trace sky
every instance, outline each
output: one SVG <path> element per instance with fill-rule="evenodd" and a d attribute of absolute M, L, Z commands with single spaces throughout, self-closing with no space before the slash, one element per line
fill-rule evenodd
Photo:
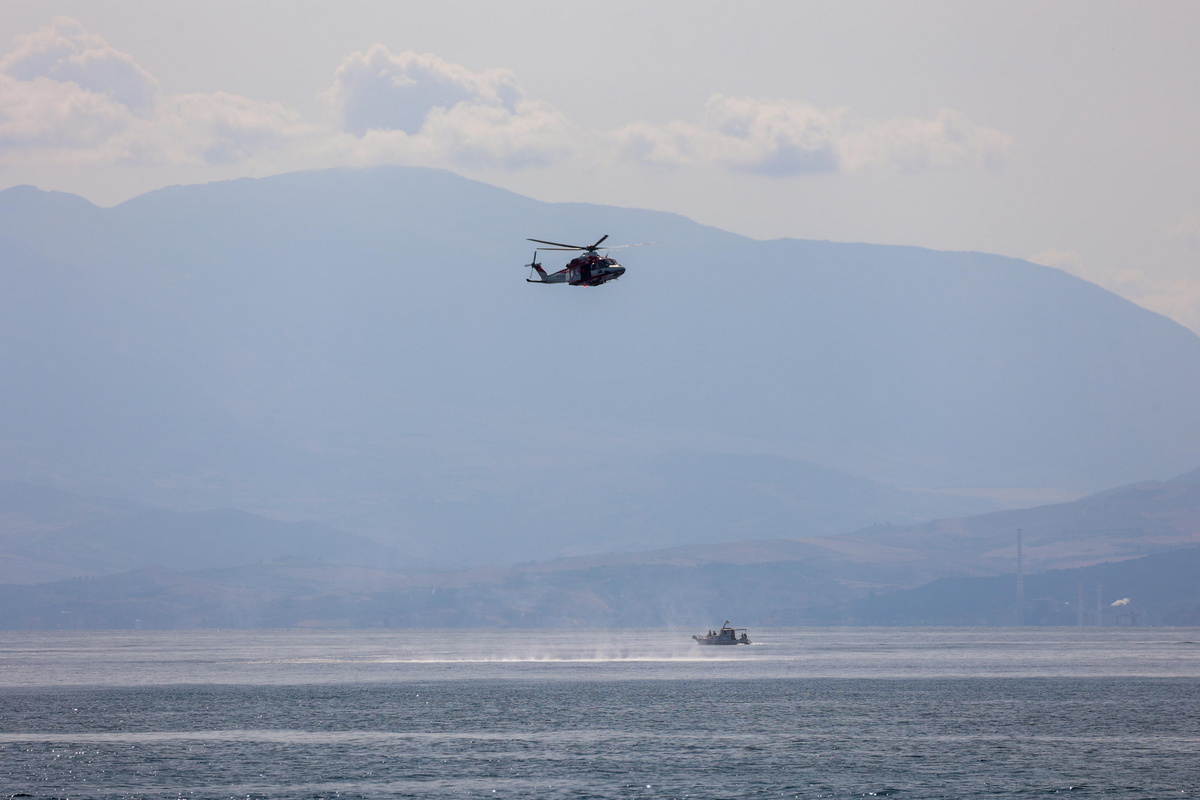
<path fill-rule="evenodd" d="M 746 2 L 610 0 L 481 2 L 378 0 L 5 0 L 0 16 L 0 188 L 23 184 L 76 193 L 106 207 L 159 187 L 335 166 L 406 164 L 440 167 L 542 200 L 587 202 L 671 211 L 744 236 L 883 243 L 998 253 L 1065 269 L 1200 332 L 1200 29 L 1200 3 L 1079 1 Z M 513 231 L 520 240 L 554 231 Z M 743 279 L 755 265 L 730 265 Z"/>

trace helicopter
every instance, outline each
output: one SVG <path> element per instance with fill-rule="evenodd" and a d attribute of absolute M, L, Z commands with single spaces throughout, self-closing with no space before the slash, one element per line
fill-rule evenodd
<path fill-rule="evenodd" d="M 527 282 L 546 284 L 564 283 L 576 286 L 597 286 L 618 278 L 627 270 L 608 255 L 606 251 L 644 245 L 651 242 L 627 245 L 610 246 L 606 248 L 603 257 L 596 252 L 608 237 L 607 233 L 592 245 L 586 246 L 577 246 L 535 239 L 527 240 L 552 247 L 535 248 L 532 264 L 525 265 L 534 269 L 541 278 L 536 280 L 527 278 Z M 547 273 L 537 261 L 537 250 L 557 250 L 584 251 L 583 254 L 569 261 L 565 268 L 553 273 Z"/>

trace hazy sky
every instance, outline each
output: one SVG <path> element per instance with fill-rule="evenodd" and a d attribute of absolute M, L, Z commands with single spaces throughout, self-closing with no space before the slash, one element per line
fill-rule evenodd
<path fill-rule="evenodd" d="M 107 206 L 160 186 L 336 165 L 395 163 L 439 166 L 535 197 L 662 209 L 757 238 L 793 237 L 990 251 L 1063 267 L 1200 331 L 1200 10 L 1198 2 L 708 2 L 546 2 L 207 0 L 5 0 L 0 16 L 0 188 L 24 183 L 74 192 Z M 738 279 L 753 278 L 753 264 L 730 265 Z M 554 231 L 513 231 L 517 240 Z"/>

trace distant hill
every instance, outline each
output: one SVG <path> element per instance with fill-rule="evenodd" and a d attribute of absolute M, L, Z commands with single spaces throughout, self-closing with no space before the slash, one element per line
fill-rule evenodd
<path fill-rule="evenodd" d="M 988 578 L 942 578 L 917 588 L 859 600 L 840 610 L 837 616 L 866 625 L 939 625 L 966 626 L 1015 625 L 1018 618 L 1028 625 L 1109 625 L 1200 626 L 1200 546 L 1079 569 L 1056 570 L 1023 577 L 1024 604 L 1019 618 L 1015 574 Z"/>
<path fill-rule="evenodd" d="M 686 568 L 641 566 L 583 572 L 521 572 L 473 577 L 463 583 L 449 578 L 420 580 L 373 569 L 280 562 L 236 569 L 187 573 L 158 569 L 30 586 L 0 585 L 0 629 L 259 628 L 284 627 L 512 627 L 709 625 L 730 616 L 754 620 L 758 624 L 796 624 L 796 610 L 813 600 L 808 574 L 794 563 L 734 567 L 728 565 Z M 765 590 L 752 598 L 743 591 L 748 585 Z"/>
<path fill-rule="evenodd" d="M 109 575 L 139 569 L 194 570 L 237 566 L 281 559 L 304 559 L 334 564 L 369 564 L 377 567 L 421 571 L 430 565 L 408 558 L 390 547 L 311 522 L 283 522 L 229 509 L 187 513 L 141 507 L 135 504 L 80 497 L 67 492 L 0 483 L 0 583 L 26 585 L 68 578 Z"/>
<path fill-rule="evenodd" d="M 796 561 L 737 564 L 636 564 L 576 570 L 515 570 L 489 574 L 408 576 L 378 569 L 281 560 L 242 568 L 188 572 L 154 569 L 30 586 L 0 585 L 0 629 L 253 628 L 290 627 L 571 627 L 712 626 L 727 618 L 749 626 L 804 625 L 911 625 L 1007 626 L 1015 623 L 1015 575 L 986 578 L 943 578 L 916 589 L 869 595 L 821 573 L 817 565 Z M 1099 611 L 1102 625 L 1200 626 L 1200 598 L 1195 577 L 1200 566 L 1200 547 L 1110 564 L 1025 577 L 1025 625 L 1095 625 Z"/>
<path fill-rule="evenodd" d="M 1200 543 L 1200 468 L 1165 481 L 1146 481 L 1090 495 L 1075 501 L 973 516 L 938 520 L 903 529 L 879 528 L 851 536 L 869 544 L 882 544 L 906 548 L 914 552 L 934 553 L 973 564 L 977 574 L 1015 572 L 1017 530 L 1022 530 L 1024 566 L 1032 572 L 1092 565 L 1144 556 Z"/>
<path fill-rule="evenodd" d="M 1102 624 L 1200 625 L 1200 544 L 1198 471 L 1167 481 L 1127 486 L 1069 503 L 907 527 L 883 526 L 842 536 L 695 544 L 654 551 L 596 554 L 514 566 L 440 572 L 350 536 L 308 525 L 280 523 L 230 511 L 185 515 L 141 509 L 116 517 L 105 511 L 99 523 L 75 523 L 34 541 L 15 535 L 0 539 L 7 560 L 15 551 L 29 554 L 20 576 L 72 569 L 73 580 L 0 585 L 0 628 L 259 627 L 318 626 L 371 627 L 711 625 L 727 617 L 752 625 L 1007 625 L 1016 621 L 1015 558 L 995 548 L 1014 536 L 1013 515 L 1028 529 L 1032 550 L 1024 579 L 1026 624 L 1095 624 L 1098 607 Z M 83 502 L 69 498 L 37 506 L 46 514 Z M 1046 570 L 1050 563 L 1089 563 L 1086 567 Z"/>
<path fill-rule="evenodd" d="M 319 171 L 164 189 L 106 209 L 72 196 L 17 186 L 0 196 L 0 477 L 174 509 L 235 508 L 273 518 L 315 520 L 424 558 L 469 566 L 743 539 L 822 536 L 877 523 L 900 524 L 994 510 L 998 489 L 1029 505 L 1031 489 L 1078 493 L 1190 470 L 1200 452 L 1200 339 L 1179 325 L 1057 270 L 994 255 L 815 241 L 753 241 L 672 215 L 635 209 L 539 202 L 437 170 L 386 168 Z M 530 286 L 522 278 L 534 238 L 591 242 L 604 233 L 615 242 L 658 242 L 620 254 L 629 271 L 619 282 L 595 289 Z"/>
<path fill-rule="evenodd" d="M 82 496 L 51 487 L 20 483 L 0 483 L 0 535 L 56 529 L 73 524 L 103 520 L 140 510 L 140 505 L 129 501 L 112 498 Z"/>

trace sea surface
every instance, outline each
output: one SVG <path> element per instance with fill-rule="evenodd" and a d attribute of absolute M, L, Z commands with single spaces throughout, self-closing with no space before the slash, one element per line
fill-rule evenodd
<path fill-rule="evenodd" d="M 0 632 L 0 798 L 658 798 L 1043 798 L 1200 798 L 1200 629 L 752 629 L 750 646 L 700 647 L 682 630 L 209 631 Z"/>

